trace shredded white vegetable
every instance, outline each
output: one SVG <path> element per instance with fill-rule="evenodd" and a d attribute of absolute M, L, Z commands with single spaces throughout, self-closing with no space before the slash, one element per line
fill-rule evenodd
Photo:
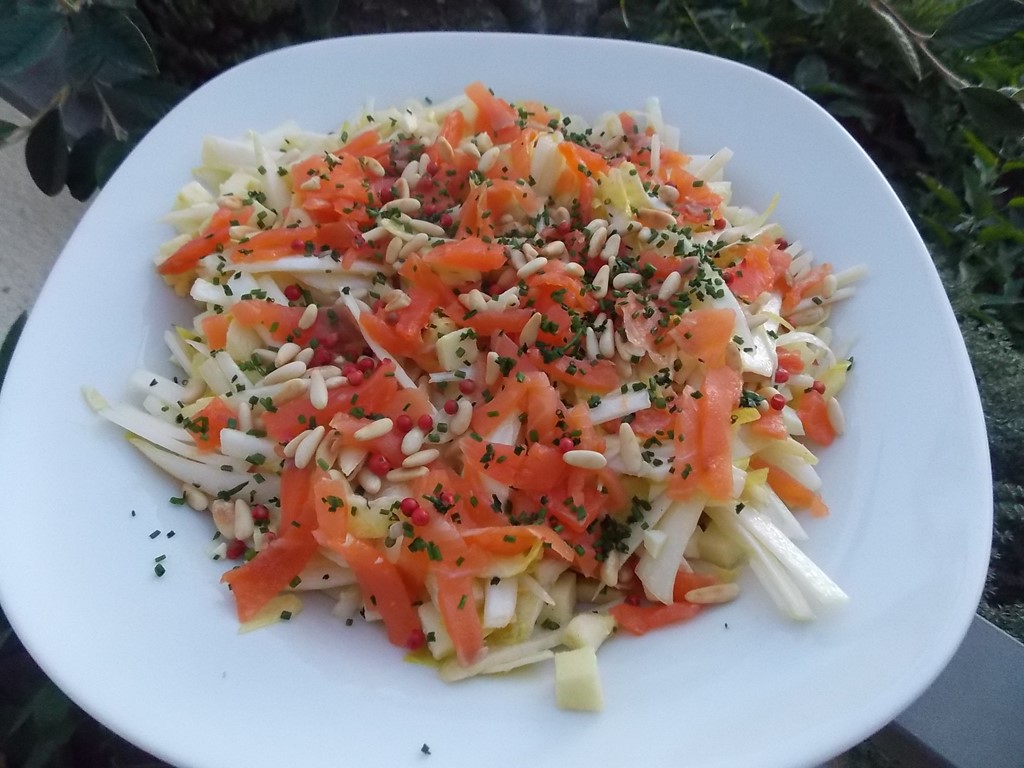
<path fill-rule="evenodd" d="M 828 494 L 814 452 L 857 423 L 837 402 L 852 363 L 834 352 L 830 307 L 852 296 L 863 271 L 853 266 L 835 275 L 770 219 L 776 201 L 760 213 L 734 202 L 725 170 L 734 152 L 686 156 L 655 98 L 640 113 L 612 112 L 592 122 L 533 102 L 511 105 L 475 83 L 450 101 L 368 110 L 330 134 L 311 133 L 292 123 L 266 133 L 205 139 L 195 179 L 182 188 L 166 221 L 176 232 L 155 257 L 158 272 L 196 307 L 194 321 L 164 333 L 176 375 L 140 370 L 129 381 L 141 404 L 110 404 L 90 389 L 86 398 L 102 417 L 129 431 L 131 444 L 178 482 L 188 506 L 209 510 L 218 534 L 210 556 L 247 562 L 224 578 L 233 584 L 290 567 L 279 592 L 325 593 L 340 620 L 376 622 L 392 644 L 433 657 L 446 681 L 546 662 L 559 648 L 594 649 L 613 632 L 640 634 L 736 597 L 735 574 L 745 561 L 783 614 L 802 621 L 849 598 L 796 544 L 816 532 L 803 513 L 826 514 Z M 260 590 L 232 589 L 246 627 L 268 623 Z M 592 664 L 566 699 L 582 710 L 601 706 Z"/>

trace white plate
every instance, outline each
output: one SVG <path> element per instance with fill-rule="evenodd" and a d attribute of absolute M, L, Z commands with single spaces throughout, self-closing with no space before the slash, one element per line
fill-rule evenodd
<path fill-rule="evenodd" d="M 868 736 L 910 703 L 937 675 L 961 641 L 977 603 L 988 558 L 991 514 L 987 443 L 976 389 L 960 335 L 927 252 L 897 198 L 865 154 L 827 114 L 791 88 L 759 72 L 705 55 L 623 42 L 505 35 L 427 34 L 341 39 L 282 50 L 242 65 L 195 92 L 146 137 L 93 204 L 52 273 L 23 335 L 0 401 L 0 598 L 17 633 L 48 674 L 81 706 L 132 741 L 175 764 L 205 768 L 236 766 L 502 766 L 662 765 L 787 767 L 816 764 Z M 782 619 L 749 579 L 742 600 L 678 628 L 610 643 L 599 653 L 608 708 L 597 716 L 557 711 L 547 670 L 445 686 L 429 668 L 404 663 L 376 627 L 345 627 L 322 611 L 308 610 L 292 622 L 240 637 L 219 566 L 204 556 L 211 528 L 203 516 L 166 502 L 177 490 L 86 408 L 79 389 L 89 383 L 114 399 L 126 393 L 126 377 L 140 363 L 165 368 L 161 334 L 171 321 L 189 315 L 153 272 L 150 258 L 169 230 L 158 222 L 198 159 L 204 134 L 239 135 L 293 118 L 311 129 L 329 130 L 373 99 L 379 107 L 414 97 L 447 98 L 477 78 L 509 99 L 536 98 L 592 118 L 606 109 L 641 108 L 648 96 L 660 97 L 667 120 L 681 128 L 683 149 L 700 154 L 731 146 L 735 199 L 761 209 L 779 192 L 777 216 L 789 233 L 839 269 L 866 262 L 872 275 L 834 321 L 838 337 L 852 341 L 856 362 L 844 401 L 850 432 L 823 455 L 821 467 L 831 518 L 809 522 L 809 553 L 851 594 L 850 605 L 808 625 Z M 166 553 L 166 576 L 154 577 L 153 558 Z"/>

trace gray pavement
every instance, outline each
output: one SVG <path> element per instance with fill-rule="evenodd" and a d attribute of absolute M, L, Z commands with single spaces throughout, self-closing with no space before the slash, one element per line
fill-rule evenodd
<path fill-rule="evenodd" d="M 25 167 L 23 152 L 25 147 L 23 142 L 0 149 L 0 340 L 22 311 L 31 307 L 51 268 L 86 207 L 65 193 L 50 199 L 34 186 Z M 23 125 L 25 118 L 4 101 L 0 101 L 0 119 Z"/>

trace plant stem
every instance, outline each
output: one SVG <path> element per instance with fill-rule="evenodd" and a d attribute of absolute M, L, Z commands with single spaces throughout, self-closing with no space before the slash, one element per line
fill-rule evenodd
<path fill-rule="evenodd" d="M 888 0 L 868 0 L 867 4 L 876 14 L 887 16 L 900 26 L 913 42 L 918 50 L 947 81 L 953 88 L 960 89 L 970 86 L 970 82 L 962 78 L 950 69 L 932 52 L 926 43 L 932 36 L 921 32 L 912 26 L 896 11 Z"/>

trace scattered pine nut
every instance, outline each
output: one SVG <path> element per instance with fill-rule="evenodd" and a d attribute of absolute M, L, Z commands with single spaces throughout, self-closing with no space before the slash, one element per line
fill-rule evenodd
<path fill-rule="evenodd" d="M 302 330 L 308 330 L 316 321 L 318 312 L 318 308 L 316 304 L 309 304 L 304 310 L 297 323 L 298 328 Z"/>
<path fill-rule="evenodd" d="M 362 427 L 354 432 L 353 437 L 359 441 L 370 441 L 382 437 L 390 432 L 393 428 L 394 424 L 392 419 L 385 417 L 374 421 Z"/>
<path fill-rule="evenodd" d="M 434 448 L 427 448 L 406 457 L 403 461 L 402 466 L 406 468 L 424 467 L 437 459 L 440 455 L 439 449 Z"/>
<path fill-rule="evenodd" d="M 740 590 L 738 585 L 732 582 L 727 582 L 693 589 L 687 592 L 684 597 L 687 602 L 704 605 L 718 604 L 730 602 L 738 597 Z"/>
<path fill-rule="evenodd" d="M 285 382 L 293 379 L 297 379 L 305 373 L 307 367 L 305 362 L 294 360 L 268 373 L 259 383 L 260 386 L 266 386 Z"/>
<path fill-rule="evenodd" d="M 301 347 L 293 342 L 286 342 L 278 350 L 274 359 L 274 367 L 280 368 L 293 360 L 297 354 L 301 351 Z"/>
<path fill-rule="evenodd" d="M 308 430 L 305 438 L 300 442 L 295 451 L 294 458 L 294 463 L 297 468 L 302 469 L 309 465 L 326 432 L 326 428 L 323 424 L 312 430 Z"/>
<path fill-rule="evenodd" d="M 543 256 L 538 256 L 538 257 L 529 262 L 518 270 L 516 274 L 519 279 L 523 280 L 537 273 L 547 265 L 548 259 Z"/>
<path fill-rule="evenodd" d="M 309 392 L 310 401 L 314 409 L 321 410 L 327 407 L 329 394 L 324 376 L 320 369 L 313 369 L 310 374 L 309 381 L 310 381 Z"/>
<path fill-rule="evenodd" d="M 608 463 L 604 455 L 596 451 L 583 449 L 576 449 L 568 451 L 562 455 L 563 461 L 567 464 L 579 468 L 596 470 L 604 468 Z"/>

